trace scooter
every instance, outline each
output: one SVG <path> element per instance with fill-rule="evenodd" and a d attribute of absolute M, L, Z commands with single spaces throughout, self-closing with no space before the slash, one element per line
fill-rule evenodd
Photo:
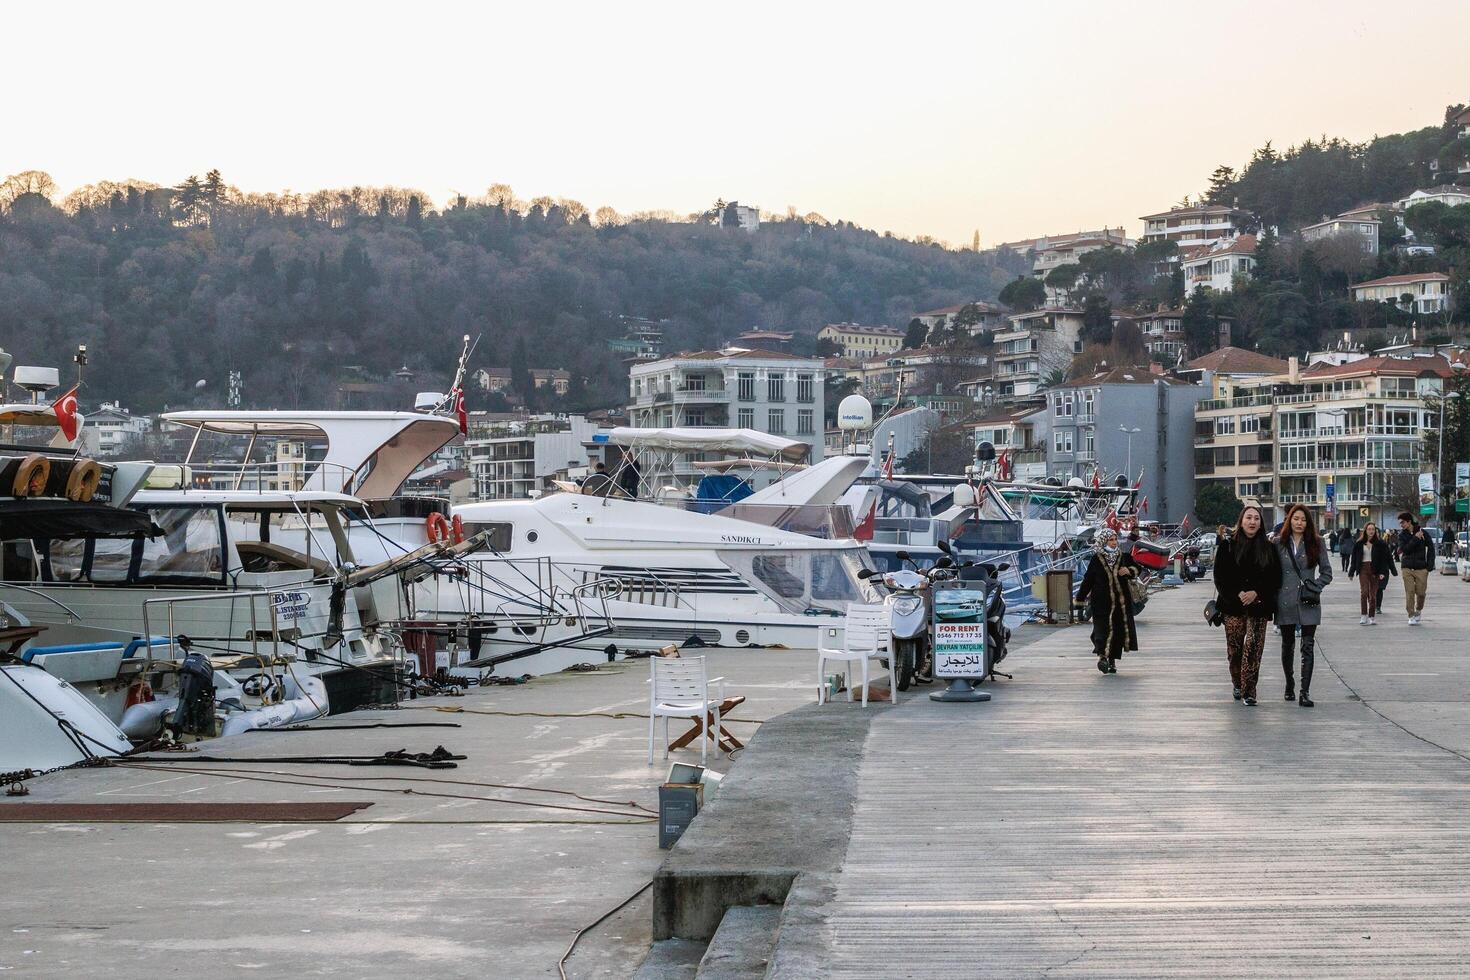
<path fill-rule="evenodd" d="M 1193 582 L 1203 577 L 1204 573 L 1199 547 L 1190 547 L 1184 551 L 1182 567 L 1182 577 L 1185 582 Z"/>
<path fill-rule="evenodd" d="M 891 651 L 896 688 L 900 691 L 907 691 L 916 679 L 925 683 L 932 681 L 932 599 L 931 578 L 944 578 L 953 564 L 952 558 L 944 557 L 929 570 L 919 568 L 907 552 L 899 550 L 894 557 L 914 567 L 884 574 L 865 568 L 857 574 L 864 579 L 881 576 L 881 582 L 890 591 L 884 602 L 890 609 Z"/>

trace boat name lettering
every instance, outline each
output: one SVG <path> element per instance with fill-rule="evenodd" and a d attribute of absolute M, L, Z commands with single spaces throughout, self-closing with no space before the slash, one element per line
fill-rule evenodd
<path fill-rule="evenodd" d="M 721 534 L 721 539 L 722 543 L 740 544 L 749 544 L 758 545 L 764 543 L 760 537 L 751 535 L 731 534 Z"/>
<path fill-rule="evenodd" d="M 296 620 L 302 618 L 306 613 L 311 601 L 311 595 L 306 592 L 297 590 L 276 592 L 271 593 L 271 600 L 277 620 Z"/>

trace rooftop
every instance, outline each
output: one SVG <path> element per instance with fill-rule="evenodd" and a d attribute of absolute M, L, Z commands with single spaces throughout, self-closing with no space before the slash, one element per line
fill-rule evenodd
<path fill-rule="evenodd" d="M 1003 306 L 982 301 L 975 301 L 968 303 L 964 303 L 914 314 L 915 317 L 926 317 L 955 315 L 968 307 L 976 307 L 983 313 L 1007 313 L 1009 309 Z"/>
<path fill-rule="evenodd" d="M 1428 376 L 1449 377 L 1453 373 L 1450 361 L 1442 355 L 1399 357 L 1387 355 L 1378 355 L 1337 365 L 1326 362 L 1320 362 L 1302 373 L 1301 377 L 1303 381 L 1342 377 L 1384 375 L 1417 377 Z"/>
<path fill-rule="evenodd" d="M 826 324 L 823 330 L 835 330 L 844 333 L 883 336 L 902 336 L 904 331 L 886 325 L 870 326 L 848 323 Z"/>
<path fill-rule="evenodd" d="M 1237 213 L 1242 213 L 1241 209 L 1222 205 L 1208 205 L 1201 204 L 1173 208 L 1164 212 L 1143 216 L 1138 219 L 1146 221 L 1186 215 L 1231 215 Z"/>
<path fill-rule="evenodd" d="M 794 360 L 805 361 L 818 359 L 809 357 L 781 352 L 731 347 L 718 350 L 687 352 L 664 357 L 661 361 L 678 360 L 712 360 L 759 359 Z M 647 365 L 661 362 L 646 362 Z"/>
<path fill-rule="evenodd" d="M 1263 375 L 1283 374 L 1289 370 L 1289 362 L 1256 352 L 1236 347 L 1225 347 L 1190 360 L 1185 367 L 1191 370 L 1203 370 L 1223 374 L 1244 375 L 1248 374 Z"/>
<path fill-rule="evenodd" d="M 1093 373 L 1087 376 L 1067 381 L 1054 387 L 1061 388 L 1072 388 L 1093 387 L 1105 385 L 1148 385 L 1156 383 L 1179 386 L 1188 386 L 1189 382 L 1164 375 L 1152 373 L 1147 366 L 1129 366 L 1113 368 Z"/>
<path fill-rule="evenodd" d="M 1354 284 L 1350 288 L 1354 289 L 1432 281 L 1448 282 L 1449 278 L 1446 274 L 1437 272 L 1424 272 L 1396 275 Z"/>

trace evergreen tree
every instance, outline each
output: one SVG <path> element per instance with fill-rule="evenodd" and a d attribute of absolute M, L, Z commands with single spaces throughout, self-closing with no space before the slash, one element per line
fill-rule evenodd
<path fill-rule="evenodd" d="M 1113 329 L 1111 304 L 1106 295 L 1100 292 L 1090 292 L 1084 300 L 1081 338 L 1085 343 L 1096 344 L 1107 344 L 1112 341 Z"/>
<path fill-rule="evenodd" d="M 924 346 L 928 333 L 928 328 L 923 321 L 915 318 L 909 322 L 903 343 L 903 349 L 917 349 Z"/>

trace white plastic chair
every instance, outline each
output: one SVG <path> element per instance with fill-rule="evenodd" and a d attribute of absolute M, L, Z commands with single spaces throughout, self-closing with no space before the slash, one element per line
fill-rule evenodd
<path fill-rule="evenodd" d="M 669 718 L 685 718 L 698 721 L 700 727 L 701 763 L 706 761 L 711 721 L 717 739 L 720 728 L 720 706 L 724 700 L 724 677 L 707 678 L 705 657 L 669 658 L 655 656 L 650 658 L 649 763 L 654 761 L 655 721 L 660 717 L 664 718 L 664 759 L 669 757 Z M 718 695 L 712 700 L 709 691 L 711 685 L 717 685 Z"/>
<path fill-rule="evenodd" d="M 896 703 L 897 686 L 892 667 L 890 609 L 885 605 L 873 605 L 849 603 L 845 623 L 843 649 L 818 648 L 818 704 L 826 702 L 825 666 L 828 662 L 839 661 L 849 665 L 848 701 L 854 700 L 850 664 L 859 663 L 862 691 L 861 701 L 864 706 L 868 705 L 869 661 L 887 656 L 890 664 L 889 674 L 892 700 Z"/>

